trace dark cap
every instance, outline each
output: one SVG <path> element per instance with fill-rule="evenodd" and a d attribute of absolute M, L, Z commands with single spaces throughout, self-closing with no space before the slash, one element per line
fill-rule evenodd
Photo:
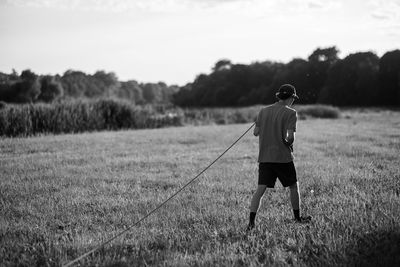
<path fill-rule="evenodd" d="M 288 84 L 284 84 L 282 85 L 281 85 L 277 93 L 276 92 L 276 97 L 279 99 L 284 100 L 288 99 L 290 97 L 294 97 L 295 99 L 299 99 L 299 98 L 296 93 L 295 87 L 292 85 Z"/>

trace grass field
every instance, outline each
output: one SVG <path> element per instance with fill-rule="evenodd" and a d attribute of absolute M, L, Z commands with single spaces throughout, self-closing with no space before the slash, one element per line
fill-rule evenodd
<path fill-rule="evenodd" d="M 288 192 L 279 185 L 265 195 L 257 220 L 257 228 L 250 234 L 245 233 L 250 199 L 257 183 L 257 164 L 258 140 L 249 133 L 205 174 L 157 213 L 132 231 L 103 248 L 80 263 L 85 266 L 255 266 L 264 265 L 327 266 L 348 265 L 371 266 L 400 266 L 400 111 L 373 111 L 362 113 L 352 111 L 338 120 L 312 119 L 299 121 L 295 152 L 304 212 L 314 217 L 312 223 L 306 225 L 293 223 Z M 0 139 L 0 266 L 59 266 L 86 252 L 126 228 L 171 195 L 207 165 L 248 128 L 250 123 L 219 126 L 194 126 L 160 129 L 95 133 L 8 139 Z"/>

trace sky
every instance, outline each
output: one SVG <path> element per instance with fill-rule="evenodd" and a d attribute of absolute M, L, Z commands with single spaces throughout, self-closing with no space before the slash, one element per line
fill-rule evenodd
<path fill-rule="evenodd" d="M 306 58 L 317 48 L 336 46 L 340 51 L 341 58 L 355 52 L 372 51 L 381 57 L 385 52 L 400 49 L 400 0 L 130 0 L 0 0 L 0 72 L 10 73 L 14 68 L 18 73 L 28 68 L 38 74 L 61 74 L 70 69 L 83 71 L 91 74 L 99 70 L 114 72 L 121 81 L 134 80 L 141 82 L 165 82 L 169 84 L 183 85 L 194 80 L 199 73 L 209 73 L 216 62 L 221 59 L 228 59 L 235 63 L 249 64 L 253 62 L 270 60 L 287 63 L 294 58 Z"/>

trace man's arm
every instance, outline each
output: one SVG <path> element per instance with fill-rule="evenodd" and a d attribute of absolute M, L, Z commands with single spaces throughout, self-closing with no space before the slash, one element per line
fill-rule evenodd
<path fill-rule="evenodd" d="M 292 153 L 293 151 L 293 144 L 295 140 L 295 135 L 297 119 L 297 114 L 298 113 L 294 112 L 289 115 L 287 126 L 286 136 L 283 141 L 289 148 L 291 151 Z"/>
<path fill-rule="evenodd" d="M 294 130 L 287 130 L 287 132 L 285 140 L 285 144 L 289 146 L 293 145 L 293 144 L 295 140 L 295 134 Z"/>

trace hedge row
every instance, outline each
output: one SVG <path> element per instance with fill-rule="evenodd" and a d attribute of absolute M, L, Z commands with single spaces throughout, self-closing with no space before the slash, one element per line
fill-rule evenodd
<path fill-rule="evenodd" d="M 119 100 L 103 99 L 95 101 L 78 101 L 62 103 L 48 104 L 14 105 L 0 105 L 0 136 L 14 137 L 19 136 L 29 136 L 44 133 L 58 134 L 63 133 L 74 133 L 92 131 L 128 129 L 155 128 L 170 126 L 180 126 L 184 124 L 224 124 L 253 122 L 262 106 L 239 108 L 220 108 L 188 109 L 184 110 L 174 107 L 136 106 Z M 340 110 L 334 107 L 321 105 L 296 106 L 300 119 L 305 119 L 309 117 L 328 118 L 340 118 Z"/>
<path fill-rule="evenodd" d="M 96 101 L 78 101 L 66 103 L 48 104 L 20 105 L 7 105 L 0 110 L 0 136 L 28 136 L 43 133 L 51 133 L 55 134 L 64 133 L 75 133 L 89 131 L 128 129 L 152 128 L 176 125 L 180 125 L 180 119 L 176 116 L 161 116 L 150 106 L 135 106 L 121 101 L 111 100 L 100 100 Z"/>

